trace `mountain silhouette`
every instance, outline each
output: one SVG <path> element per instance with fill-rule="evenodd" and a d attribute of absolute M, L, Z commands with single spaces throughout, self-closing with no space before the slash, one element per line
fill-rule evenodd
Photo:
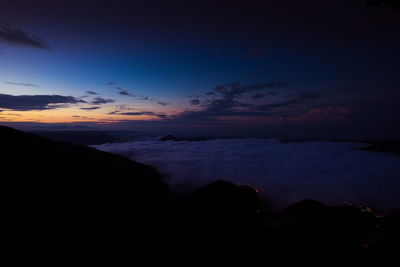
<path fill-rule="evenodd" d="M 16 267 L 39 261 L 42 266 L 63 266 L 82 265 L 110 266 L 128 261 L 132 263 L 130 250 L 142 257 L 135 259 L 141 262 L 149 251 L 148 246 L 153 224 L 162 213 L 162 206 L 169 202 L 170 192 L 155 169 L 120 156 L 99 151 L 92 148 L 51 141 L 33 134 L 19 131 L 0 126 L 0 145 L 3 158 L 1 164 L 1 216 L 2 242 L 7 245 L 3 253 Z"/>

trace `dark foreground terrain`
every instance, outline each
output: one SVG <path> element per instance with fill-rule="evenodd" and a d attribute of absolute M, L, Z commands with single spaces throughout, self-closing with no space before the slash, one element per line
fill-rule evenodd
<path fill-rule="evenodd" d="M 180 196 L 170 191 L 154 168 L 137 163 L 120 156 L 98 151 L 92 148 L 51 141 L 42 137 L 0 126 L 1 168 L 0 239 L 3 246 L 2 261 L 8 266 L 143 266 L 162 265 L 185 266 L 329 266 L 400 266 L 400 214 L 393 213 L 383 217 L 374 216 L 367 208 L 351 206 L 328 207 L 316 201 L 306 200 L 292 205 L 279 215 L 271 213 L 252 188 L 221 181 L 217 181 L 186 196 Z"/>

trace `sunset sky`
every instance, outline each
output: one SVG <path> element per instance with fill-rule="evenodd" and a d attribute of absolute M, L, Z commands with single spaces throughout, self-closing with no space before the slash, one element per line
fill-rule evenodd
<path fill-rule="evenodd" d="M 162 132 L 167 131 L 204 135 L 267 136 L 280 136 L 326 138 L 394 138 L 400 136 L 400 114 L 398 107 L 400 92 L 400 14 L 389 4 L 370 6 L 364 0 L 344 1 L 297 1 L 293 0 L 273 1 L 221 1 L 46 1 L 0 0 L 0 124 L 36 129 L 45 126 L 49 128 L 76 126 L 92 129 L 118 129 Z"/>

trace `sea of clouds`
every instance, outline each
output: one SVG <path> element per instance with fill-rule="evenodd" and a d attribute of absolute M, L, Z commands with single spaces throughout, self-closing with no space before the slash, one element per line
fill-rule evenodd
<path fill-rule="evenodd" d="M 217 139 L 206 141 L 166 141 L 150 140 L 98 145 L 94 147 L 100 150 L 123 155 L 133 160 L 156 167 L 163 175 L 168 184 L 177 191 L 188 192 L 216 180 L 221 179 L 233 182 L 240 185 L 248 185 L 258 190 L 260 195 L 272 208 L 281 209 L 292 203 L 308 198 L 321 201 L 328 205 L 334 205 L 347 203 L 369 206 L 378 213 L 400 208 L 400 157 L 391 154 L 362 151 L 358 149 L 367 144 L 338 142 L 311 142 L 285 143 L 272 139 Z"/>

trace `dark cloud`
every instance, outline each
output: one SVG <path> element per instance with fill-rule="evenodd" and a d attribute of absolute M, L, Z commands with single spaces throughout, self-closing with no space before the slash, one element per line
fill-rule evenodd
<path fill-rule="evenodd" d="M 55 108 L 66 107 L 64 106 L 60 106 L 60 104 L 66 104 L 87 103 L 84 101 L 71 96 L 51 95 L 21 95 L 17 96 L 4 94 L 0 94 L 0 108 L 8 109 L 13 110 L 19 111 L 40 110 L 57 109 Z"/>
<path fill-rule="evenodd" d="M 134 109 L 124 104 L 122 104 L 115 107 L 117 108 L 117 109 L 111 112 L 107 113 L 108 114 L 113 115 L 118 114 L 122 111 L 125 111 L 132 110 Z"/>
<path fill-rule="evenodd" d="M 252 96 L 252 98 L 256 100 L 259 99 L 260 99 L 266 96 L 264 95 L 266 94 L 261 94 L 259 93 Z"/>
<path fill-rule="evenodd" d="M 96 105 L 107 104 L 107 103 L 111 103 L 115 102 L 114 100 L 110 99 L 105 99 L 100 97 L 96 97 L 91 103 Z"/>
<path fill-rule="evenodd" d="M 158 104 L 163 106 L 170 105 L 170 103 L 162 101 L 158 101 Z"/>
<path fill-rule="evenodd" d="M 217 92 L 218 92 L 222 91 L 225 86 L 226 85 L 219 85 L 217 86 L 216 86 L 212 89 Z"/>
<path fill-rule="evenodd" d="M 160 105 L 165 106 L 171 104 L 169 103 L 164 101 L 160 101 L 154 98 L 146 96 L 133 94 L 127 91 L 120 87 L 117 87 L 117 88 L 119 91 L 119 95 L 132 97 L 137 99 L 140 100 L 151 101 L 156 102 Z"/>
<path fill-rule="evenodd" d="M 109 81 L 105 83 L 110 86 L 115 84 L 117 83 L 113 81 Z"/>
<path fill-rule="evenodd" d="M 48 45 L 46 41 L 39 37 L 25 33 L 23 30 L 19 29 L 14 29 L 10 27 L 10 25 L 4 22 L 0 22 L 0 41 L 1 41 L 16 45 L 33 47 L 41 49 L 50 50 L 51 50 L 50 46 Z"/>
<path fill-rule="evenodd" d="M 96 110 L 102 108 L 100 107 L 85 107 L 87 108 L 84 107 L 79 109 L 84 110 Z"/>
<path fill-rule="evenodd" d="M 161 114 L 149 111 L 142 111 L 138 112 L 130 112 L 116 113 L 112 113 L 115 114 L 122 115 L 135 116 L 148 115 L 152 116 L 156 116 L 162 118 L 166 117 L 166 115 L 165 114 Z M 109 114 L 111 114 L 110 112 Z"/>
<path fill-rule="evenodd" d="M 133 95 L 126 91 L 122 90 L 120 90 L 119 93 L 120 95 L 129 96 L 133 96 Z"/>
<path fill-rule="evenodd" d="M 116 106 L 117 109 L 113 111 L 108 113 L 110 115 L 117 115 L 136 116 L 147 115 L 161 117 L 159 118 L 163 118 L 167 117 L 165 114 L 157 113 L 150 111 L 132 111 L 135 110 L 135 109 L 124 104 Z"/>
<path fill-rule="evenodd" d="M 314 92 L 304 92 L 299 94 L 295 97 L 289 100 L 285 101 L 278 102 L 270 104 L 253 106 L 251 110 L 260 111 L 268 111 L 272 109 L 290 106 L 304 103 L 310 100 L 314 100 L 322 97 L 322 95 L 318 93 Z"/>
<path fill-rule="evenodd" d="M 93 95 L 97 95 L 99 94 L 93 91 L 86 91 L 87 94 Z"/>
<path fill-rule="evenodd" d="M 387 3 L 392 5 L 393 11 L 400 12 L 400 2 L 397 0 L 366 0 L 367 4 L 371 6 L 377 6 L 381 4 Z"/>
<path fill-rule="evenodd" d="M 274 91 L 268 91 L 266 94 L 269 96 L 274 96 L 278 95 L 278 92 Z"/>
<path fill-rule="evenodd" d="M 209 122 L 215 120 L 219 117 L 228 116 L 240 116 L 249 117 L 254 116 L 279 117 L 284 113 L 280 108 L 302 104 L 307 104 L 311 101 L 322 97 L 322 95 L 316 92 L 308 91 L 299 93 L 286 101 L 277 101 L 267 104 L 258 104 L 245 102 L 246 98 L 244 95 L 248 93 L 256 93 L 251 96 L 252 99 L 260 99 L 265 98 L 268 96 L 276 96 L 278 92 L 269 90 L 273 88 L 282 88 L 291 86 L 289 82 L 268 82 L 252 84 L 243 84 L 238 82 L 215 86 L 213 94 L 205 94 L 215 96 L 214 99 L 206 99 L 201 103 L 199 99 L 193 99 L 189 101 L 191 105 L 201 105 L 204 109 L 198 110 L 186 111 L 173 118 L 171 117 L 168 119 L 174 119 L 188 121 L 196 121 Z"/>
<path fill-rule="evenodd" d="M 218 93 L 222 93 L 224 96 L 229 97 L 237 98 L 246 93 L 254 92 L 257 91 L 261 91 L 265 89 L 282 88 L 289 87 L 291 83 L 287 82 L 270 82 L 251 84 L 243 84 L 239 82 L 233 82 L 235 83 L 231 83 L 224 85 L 220 85 L 216 86 L 213 90 Z"/>
<path fill-rule="evenodd" d="M 206 92 L 205 95 L 209 96 L 217 94 L 214 92 Z"/>
<path fill-rule="evenodd" d="M 41 86 L 30 83 L 21 83 L 17 82 L 5 81 L 4 83 L 11 85 L 23 86 L 30 87 L 39 87 Z"/>
<path fill-rule="evenodd" d="M 198 99 L 192 99 L 191 101 L 190 99 L 190 104 L 193 105 L 199 105 L 200 104 L 200 100 Z"/>
<path fill-rule="evenodd" d="M 88 119 L 94 119 L 89 117 L 84 116 L 76 115 L 71 116 L 75 118 Z"/>
<path fill-rule="evenodd" d="M 291 85 L 291 83 L 289 82 L 278 82 L 277 81 L 276 86 L 280 88 L 286 87 L 290 87 Z"/>
<path fill-rule="evenodd" d="M 119 95 L 132 97 L 137 99 L 140 100 L 157 102 L 160 105 L 165 106 L 170 104 L 170 103 L 163 101 L 158 100 L 154 98 L 146 96 L 133 94 L 129 92 L 121 87 L 115 87 L 118 91 L 119 89 Z M 117 83 L 113 82 L 108 82 L 107 84 L 111 86 Z"/>
<path fill-rule="evenodd" d="M 115 107 L 120 111 L 133 110 L 133 108 L 128 106 L 129 105 L 123 104 L 119 105 Z"/>
<path fill-rule="evenodd" d="M 136 95 L 132 94 L 126 90 L 125 90 L 121 87 L 115 87 L 118 91 L 119 89 L 119 95 L 125 96 L 136 97 L 137 97 Z M 110 83 L 109 85 L 111 86 L 116 83 L 113 82 L 108 82 Z"/>

